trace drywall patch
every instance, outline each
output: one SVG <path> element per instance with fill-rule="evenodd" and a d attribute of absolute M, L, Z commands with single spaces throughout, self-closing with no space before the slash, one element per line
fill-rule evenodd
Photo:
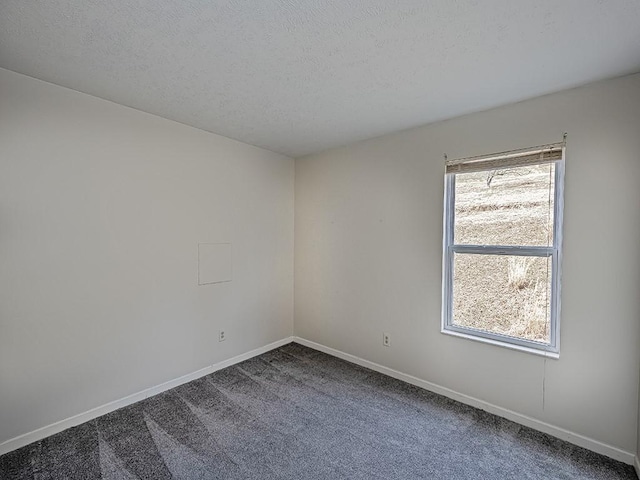
<path fill-rule="evenodd" d="M 227 282 L 232 280 L 232 243 L 200 243 L 198 246 L 198 284 L 203 285 Z"/>

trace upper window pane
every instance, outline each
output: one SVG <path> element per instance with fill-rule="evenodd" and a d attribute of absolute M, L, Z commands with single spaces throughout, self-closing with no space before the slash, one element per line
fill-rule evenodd
<path fill-rule="evenodd" d="M 553 240 L 555 163 L 544 164 L 472 173 L 460 173 L 455 175 L 455 197 L 454 244 L 492 245 L 553 246 Z"/>

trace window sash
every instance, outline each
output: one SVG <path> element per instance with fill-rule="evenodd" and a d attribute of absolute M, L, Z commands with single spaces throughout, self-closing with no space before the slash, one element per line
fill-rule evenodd
<path fill-rule="evenodd" d="M 477 336 L 501 342 L 505 342 L 535 349 L 558 353 L 559 349 L 558 340 L 557 320 L 557 298 L 557 287 L 560 281 L 557 277 L 558 251 L 552 247 L 532 247 L 521 248 L 506 247 L 509 249 L 513 248 L 512 252 L 503 249 L 483 248 L 458 248 L 450 245 L 447 257 L 447 276 L 448 288 L 446 320 L 444 328 L 455 332 Z M 551 257 L 551 303 L 549 315 L 550 329 L 549 343 L 525 339 L 518 337 L 505 335 L 489 331 L 456 325 L 453 322 L 453 265 L 455 253 L 486 255 L 514 255 L 534 257 Z M 541 251 L 526 251 L 535 249 Z"/>
<path fill-rule="evenodd" d="M 519 246 L 454 244 L 455 209 L 455 177 L 457 172 L 447 172 L 445 179 L 444 251 L 443 260 L 443 298 L 442 331 L 454 332 L 473 339 L 480 338 L 506 346 L 513 345 L 541 353 L 549 352 L 555 354 L 559 354 L 560 342 L 559 317 L 560 313 L 560 274 L 562 238 L 564 170 L 564 146 L 561 146 L 561 160 L 553 160 L 556 164 L 554 180 L 554 233 L 552 246 Z M 466 327 L 453 325 L 453 259 L 455 253 L 461 253 L 485 255 L 510 255 L 548 257 L 552 258 L 551 279 L 550 336 L 549 343 L 539 342 Z M 532 148 L 522 151 L 531 152 Z"/>

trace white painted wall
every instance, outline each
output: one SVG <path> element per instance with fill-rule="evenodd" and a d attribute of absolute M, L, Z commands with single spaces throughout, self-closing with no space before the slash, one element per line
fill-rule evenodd
<path fill-rule="evenodd" d="M 638 409 L 637 426 L 638 430 L 637 435 L 637 449 L 636 453 L 635 464 L 636 472 L 640 480 L 640 379 L 639 381 L 639 388 Z M 640 346 L 640 338 L 638 343 Z"/>
<path fill-rule="evenodd" d="M 291 335 L 293 326 L 293 159 L 0 69 L 0 442 Z M 198 287 L 197 255 L 199 242 L 232 242 L 234 255 L 233 282 Z M 223 344 L 216 341 L 220 327 L 226 329 L 227 339 Z"/>
<path fill-rule="evenodd" d="M 640 254 L 640 75 L 633 75 L 383 137 L 296 160 L 295 265 L 295 335 L 383 365 L 621 449 L 629 459 L 636 452 L 638 401 Z M 561 140 L 563 132 L 568 132 L 566 176 L 561 335 L 561 358 L 555 360 L 440 334 L 444 152 L 454 158 L 538 145 Z M 382 347 L 382 332 L 391 334 L 392 347 Z"/>

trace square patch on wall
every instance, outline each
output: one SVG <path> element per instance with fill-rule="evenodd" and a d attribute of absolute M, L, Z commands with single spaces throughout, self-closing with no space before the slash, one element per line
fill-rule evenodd
<path fill-rule="evenodd" d="M 198 284 L 201 285 L 229 282 L 232 280 L 232 247 L 231 243 L 202 243 L 198 245 Z"/>

